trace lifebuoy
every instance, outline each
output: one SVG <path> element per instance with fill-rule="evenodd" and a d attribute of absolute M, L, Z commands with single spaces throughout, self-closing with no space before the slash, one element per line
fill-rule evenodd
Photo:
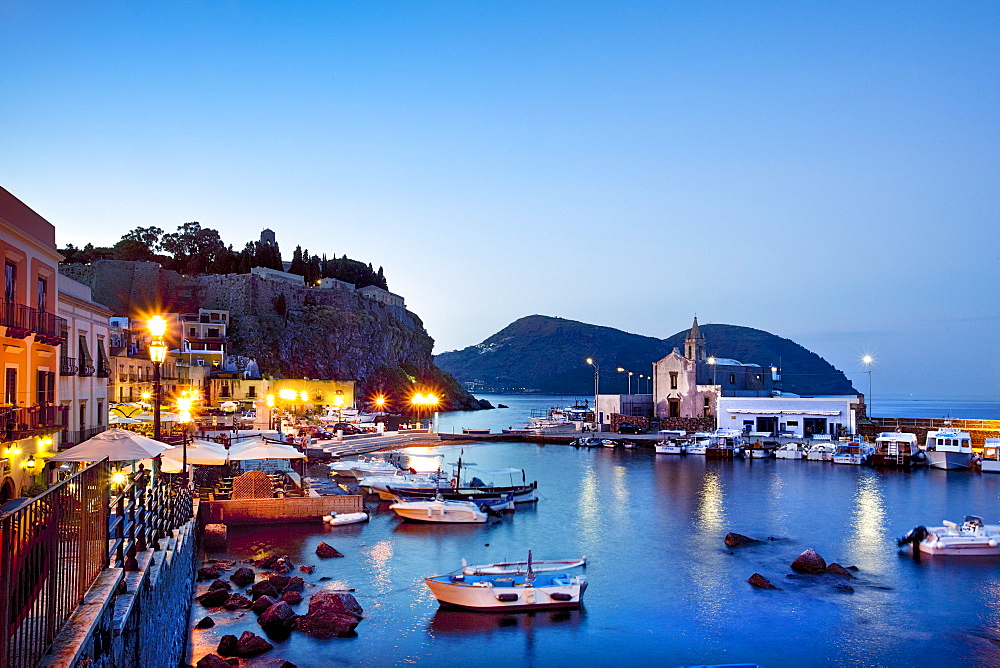
<path fill-rule="evenodd" d="M 450 484 L 451 488 L 456 489 L 458 484 L 457 478 L 453 478 L 450 480 Z"/>

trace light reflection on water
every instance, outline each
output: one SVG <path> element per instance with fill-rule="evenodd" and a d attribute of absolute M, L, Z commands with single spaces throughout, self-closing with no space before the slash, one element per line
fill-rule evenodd
<path fill-rule="evenodd" d="M 540 502 L 487 525 L 452 526 L 405 524 L 393 516 L 387 504 L 369 503 L 371 523 L 341 527 L 309 523 L 230 528 L 229 559 L 258 558 L 280 550 L 298 564 L 311 564 L 305 595 L 324 589 L 352 588 L 367 614 L 355 638 L 316 641 L 295 633 L 265 657 L 288 659 L 302 668 L 327 665 L 482 664 L 506 666 L 659 665 L 687 665 L 754 661 L 764 665 L 1000 665 L 1000 651 L 990 639 L 1000 637 L 1000 560 L 978 562 L 917 559 L 896 552 L 894 539 L 913 527 L 976 512 L 997 524 L 1000 477 L 975 474 L 940 476 L 926 470 L 899 475 L 805 461 L 720 462 L 699 457 L 656 457 L 652 453 L 520 444 L 465 445 L 466 457 L 483 468 L 522 466 L 539 482 Z M 586 608 L 567 617 L 538 614 L 492 617 L 440 611 L 421 578 L 458 569 L 462 560 L 484 563 L 524 557 L 529 547 L 538 559 L 588 555 Z M 859 567 L 852 594 L 834 589 L 835 580 L 821 577 L 786 578 L 792 558 L 809 546 L 829 560 Z M 252 616 L 230 621 L 213 613 L 219 627 L 193 633 L 192 664 L 216 644 L 221 633 L 260 632 Z M 729 530 L 766 540 L 750 549 L 728 550 L 721 540 Z M 317 560 L 314 550 L 321 539 L 346 554 L 344 559 Z M 777 591 L 753 590 L 745 580 L 758 571 L 781 588 Z M 195 604 L 191 617 L 199 620 L 207 611 Z M 445 461 L 455 461 L 459 448 L 452 448 Z"/>

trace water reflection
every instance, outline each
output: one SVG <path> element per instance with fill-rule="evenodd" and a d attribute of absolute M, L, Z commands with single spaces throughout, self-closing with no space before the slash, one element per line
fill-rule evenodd
<path fill-rule="evenodd" d="M 579 490 L 579 500 L 577 505 L 579 514 L 579 521 L 578 526 L 583 545 L 592 552 L 591 547 L 599 540 L 600 528 L 598 520 L 600 511 L 598 496 L 598 477 L 593 465 L 588 465 L 583 469 Z"/>
<path fill-rule="evenodd" d="M 885 558 L 887 547 L 891 542 L 886 530 L 886 522 L 885 502 L 880 479 L 875 471 L 859 471 L 852 512 L 852 525 L 853 533 L 848 542 L 848 551 L 852 557 L 852 561 L 867 572 L 878 573 L 886 564 Z"/>
<path fill-rule="evenodd" d="M 709 628 L 716 628 L 718 633 L 724 633 L 723 616 L 724 610 L 723 601 L 729 599 L 731 588 L 726 578 L 722 575 L 725 569 L 721 562 L 721 557 L 724 553 L 720 548 L 720 539 L 726 519 L 723 488 L 719 475 L 713 471 L 705 471 L 698 494 L 694 538 L 700 557 L 689 562 L 693 601 L 697 610 L 699 621 L 707 624 Z"/>
<path fill-rule="evenodd" d="M 393 555 L 393 544 L 387 540 L 383 540 L 378 542 L 367 550 L 367 556 L 371 565 L 374 576 L 373 583 L 378 593 L 383 594 L 388 593 L 391 583 L 391 568 L 390 561 Z"/>
<path fill-rule="evenodd" d="M 491 634 L 495 632 L 508 632 L 516 629 L 525 634 L 531 633 L 540 628 L 555 626 L 570 628 L 579 627 L 583 616 L 583 610 L 569 610 L 515 614 L 508 613 L 472 612 L 440 608 L 435 614 L 428 627 L 428 631 L 433 634 Z"/>

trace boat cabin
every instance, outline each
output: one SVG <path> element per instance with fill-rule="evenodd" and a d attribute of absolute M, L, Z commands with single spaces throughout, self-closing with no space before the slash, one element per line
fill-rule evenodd
<path fill-rule="evenodd" d="M 967 432 L 963 432 L 956 429 L 948 428 L 938 430 L 928 431 L 926 439 L 926 449 L 933 451 L 947 451 L 965 453 L 972 453 L 972 447 L 971 435 Z"/>

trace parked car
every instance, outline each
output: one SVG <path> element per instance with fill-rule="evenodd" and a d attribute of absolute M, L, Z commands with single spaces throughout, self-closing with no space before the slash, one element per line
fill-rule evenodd
<path fill-rule="evenodd" d="M 642 434 L 645 430 L 631 423 L 620 423 L 618 426 L 618 433 L 625 434 Z"/>
<path fill-rule="evenodd" d="M 334 432 L 342 431 L 344 435 L 351 435 L 363 433 L 363 430 L 352 424 L 343 422 L 339 422 L 330 427 L 329 425 L 327 428 Z"/>

